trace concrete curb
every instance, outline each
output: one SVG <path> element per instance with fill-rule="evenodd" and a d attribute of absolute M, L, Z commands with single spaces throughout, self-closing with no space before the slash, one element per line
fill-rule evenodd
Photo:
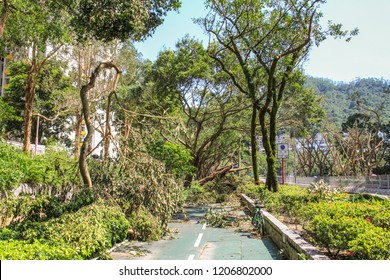
<path fill-rule="evenodd" d="M 309 259 L 312 260 L 329 260 L 329 258 L 321 253 L 318 249 L 309 243 L 304 240 L 301 236 L 292 230 L 291 230 L 272 215 L 266 211 L 264 211 L 265 223 L 265 229 L 274 243 L 281 249 L 282 249 L 288 259 L 293 260 Z M 245 204 L 250 210 L 253 213 L 255 209 L 255 201 L 242 193 L 241 197 Z M 303 254 L 306 257 L 302 257 Z"/>

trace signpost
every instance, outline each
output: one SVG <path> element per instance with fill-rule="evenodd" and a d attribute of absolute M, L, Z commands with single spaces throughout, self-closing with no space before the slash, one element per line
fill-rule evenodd
<path fill-rule="evenodd" d="M 284 159 L 287 158 L 288 158 L 288 144 L 284 143 L 280 143 L 279 145 L 278 143 L 278 158 L 281 159 L 282 159 L 282 183 L 284 186 L 285 182 L 285 172 Z"/>

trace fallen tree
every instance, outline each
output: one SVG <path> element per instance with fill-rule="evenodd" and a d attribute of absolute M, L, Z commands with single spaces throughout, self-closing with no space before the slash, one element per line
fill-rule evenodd
<path fill-rule="evenodd" d="M 231 165 L 225 166 L 218 169 L 217 169 L 209 175 L 199 180 L 198 183 L 201 185 L 203 185 L 208 182 L 213 180 L 218 177 L 222 177 L 224 176 L 231 171 L 234 165 L 233 164 Z"/>

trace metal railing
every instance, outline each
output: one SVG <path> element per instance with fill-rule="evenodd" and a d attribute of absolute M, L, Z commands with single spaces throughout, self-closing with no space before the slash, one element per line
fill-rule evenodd
<path fill-rule="evenodd" d="M 285 182 L 289 184 L 305 185 L 309 185 L 314 182 L 319 182 L 317 181 L 323 180 L 331 186 L 337 187 L 341 186 L 346 187 L 362 187 L 369 188 L 386 189 L 390 189 L 390 175 L 377 175 L 375 176 L 365 176 L 347 177 L 343 176 L 331 177 L 286 177 Z"/>

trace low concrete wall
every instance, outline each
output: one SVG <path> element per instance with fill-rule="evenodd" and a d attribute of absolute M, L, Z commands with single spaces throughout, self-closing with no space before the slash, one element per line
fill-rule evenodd
<path fill-rule="evenodd" d="M 266 211 L 264 211 L 265 223 L 265 229 L 274 243 L 281 249 L 282 249 L 287 258 L 291 260 L 297 260 L 302 259 L 301 254 L 305 255 L 307 259 L 316 260 L 329 260 L 328 257 L 320 253 L 316 247 L 307 242 L 299 235 L 278 220 L 272 215 Z M 242 195 L 242 199 L 246 205 L 250 210 L 253 213 L 255 209 L 254 201 L 245 195 Z"/>

